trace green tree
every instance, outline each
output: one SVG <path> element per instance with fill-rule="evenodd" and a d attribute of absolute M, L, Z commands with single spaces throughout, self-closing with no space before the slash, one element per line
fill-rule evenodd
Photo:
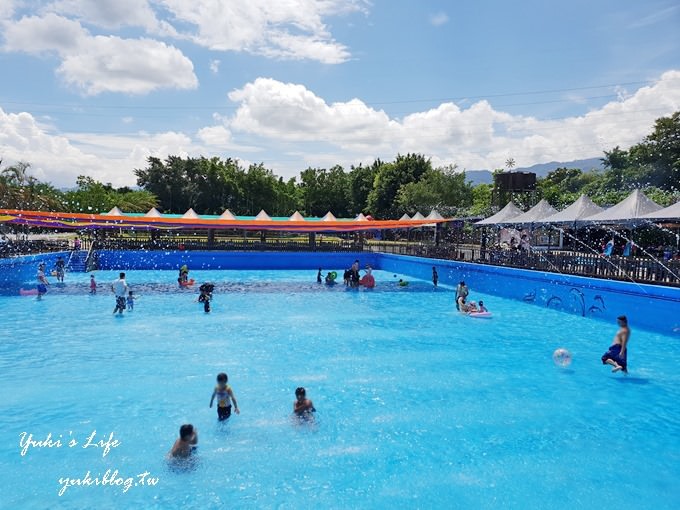
<path fill-rule="evenodd" d="M 352 216 L 358 215 L 360 213 L 369 213 L 368 204 L 368 198 L 373 187 L 376 174 L 382 163 L 378 158 L 371 166 L 365 167 L 361 165 L 352 168 L 349 174 L 349 188 L 350 212 Z"/>
<path fill-rule="evenodd" d="M 397 203 L 400 209 L 413 214 L 416 210 L 426 213 L 434 209 L 448 216 L 453 216 L 472 205 L 472 186 L 466 182 L 465 172 L 456 172 L 455 165 L 441 168 L 427 170 L 420 180 L 402 185 L 398 191 Z"/>
<path fill-rule="evenodd" d="M 430 160 L 419 154 L 408 154 L 404 156 L 399 154 L 393 163 L 382 164 L 376 172 L 373 188 L 368 197 L 368 209 L 374 217 L 381 219 L 397 218 L 405 211 L 398 205 L 397 196 L 402 185 L 418 181 L 426 171 L 432 169 Z"/>
<path fill-rule="evenodd" d="M 655 122 L 654 131 L 638 144 L 633 146 L 629 151 L 629 158 L 636 166 L 648 166 L 646 185 L 657 186 L 662 189 L 673 192 L 680 191 L 680 110 L 667 117 L 658 118 Z"/>

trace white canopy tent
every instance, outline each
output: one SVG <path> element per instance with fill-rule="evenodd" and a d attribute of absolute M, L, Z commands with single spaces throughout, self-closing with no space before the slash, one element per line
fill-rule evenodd
<path fill-rule="evenodd" d="M 680 222 L 680 201 L 668 207 L 640 216 L 644 219 L 664 221 L 675 221 Z"/>
<path fill-rule="evenodd" d="M 147 217 L 160 218 L 161 216 L 161 214 L 155 207 L 151 209 L 143 216 Z"/>
<path fill-rule="evenodd" d="M 634 190 L 628 197 L 612 207 L 594 215 L 584 218 L 585 222 L 599 224 L 617 224 L 624 223 L 628 224 L 635 223 L 640 220 L 645 216 L 657 212 L 663 207 L 649 199 L 641 190 Z"/>
<path fill-rule="evenodd" d="M 236 218 L 231 212 L 228 208 L 220 215 L 219 219 L 222 220 L 226 220 L 231 221 L 236 220 Z"/>
<path fill-rule="evenodd" d="M 199 217 L 199 215 L 192 209 L 194 208 L 190 208 L 190 209 L 186 211 L 182 217 L 184 219 L 198 219 Z"/>
<path fill-rule="evenodd" d="M 599 213 L 605 210 L 605 209 L 593 203 L 591 199 L 585 195 L 583 193 L 575 202 L 563 210 L 547 217 L 535 221 L 535 223 L 554 224 L 573 224 L 583 220 L 585 218 Z"/>
<path fill-rule="evenodd" d="M 114 206 L 111 210 L 106 213 L 105 214 L 109 216 L 123 216 L 123 212 L 116 206 Z"/>
<path fill-rule="evenodd" d="M 480 226 L 486 226 L 497 225 L 509 222 L 507 221 L 520 215 L 524 213 L 512 202 L 508 202 L 506 206 L 498 212 L 488 218 L 482 220 L 475 223 L 475 225 Z"/>
<path fill-rule="evenodd" d="M 337 221 L 337 219 L 329 210 L 321 219 L 321 221 Z"/>
<path fill-rule="evenodd" d="M 411 219 L 414 220 L 421 220 L 426 218 L 421 214 L 421 213 L 417 211 L 413 216 Z"/>
<path fill-rule="evenodd" d="M 289 218 L 289 221 L 306 221 L 299 211 L 295 211 Z"/>
<path fill-rule="evenodd" d="M 271 217 L 263 210 L 261 210 L 254 219 L 254 220 L 259 221 L 271 221 Z"/>
<path fill-rule="evenodd" d="M 498 222 L 498 224 L 506 224 L 510 225 L 531 224 L 539 222 L 539 220 L 557 213 L 557 210 L 550 205 L 546 200 L 542 199 L 536 205 L 526 212 L 518 216 L 514 216 L 503 222 Z"/>

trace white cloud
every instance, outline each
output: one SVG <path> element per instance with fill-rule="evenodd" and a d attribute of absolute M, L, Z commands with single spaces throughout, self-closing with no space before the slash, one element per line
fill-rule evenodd
<path fill-rule="evenodd" d="M 62 60 L 57 72 L 67 84 L 75 86 L 86 94 L 95 95 L 104 92 L 121 92 L 131 94 L 142 94 L 163 88 L 193 89 L 199 85 L 191 61 L 178 49 L 162 42 L 148 39 L 125 39 L 114 36 L 93 36 L 77 22 L 51 13 L 43 17 L 25 17 L 14 23 L 5 22 L 5 50 L 32 53 L 57 53 Z"/>
<path fill-rule="evenodd" d="M 200 129 L 197 134 L 197 138 L 207 145 L 210 146 L 223 148 L 232 146 L 231 139 L 231 133 L 225 126 L 211 126 Z"/>
<path fill-rule="evenodd" d="M 329 105 L 302 85 L 282 83 L 273 79 L 260 78 L 229 94 L 230 100 L 241 103 L 229 125 L 234 129 L 280 140 L 295 141 L 327 141 L 344 148 L 357 149 L 384 144 L 390 137 L 390 133 L 398 128 L 398 122 L 389 119 L 385 112 L 373 110 L 358 99 Z"/>
<path fill-rule="evenodd" d="M 49 12 L 72 16 L 86 23 L 110 29 L 116 29 L 128 26 L 142 27 L 151 33 L 169 30 L 174 33 L 169 25 L 158 20 L 147 0 L 118 0 L 112 1 L 90 0 L 56 0 L 45 9 Z"/>
<path fill-rule="evenodd" d="M 228 123 L 235 137 L 241 132 L 262 137 L 264 144 L 284 141 L 289 144 L 323 143 L 333 148 L 335 153 L 350 159 L 355 155 L 371 153 L 376 157 L 391 159 L 396 153 L 417 152 L 431 156 L 438 164 L 457 164 L 462 168 L 497 168 L 511 155 L 520 167 L 553 160 L 564 161 L 596 156 L 617 145 L 626 147 L 638 142 L 649 133 L 656 118 L 680 109 L 680 71 L 668 71 L 654 85 L 640 89 L 629 97 L 608 104 L 585 115 L 553 120 L 541 120 L 496 110 L 486 101 L 480 101 L 463 110 L 454 103 L 445 103 L 433 109 L 408 115 L 401 120 L 390 118 L 385 112 L 376 110 L 357 99 L 341 103 L 329 104 L 301 85 L 260 78 L 229 94 L 230 99 L 240 105 Z"/>
<path fill-rule="evenodd" d="M 655 119 L 680 110 L 680 71 L 668 71 L 654 84 L 640 89 L 621 100 L 613 101 L 584 115 L 557 119 L 539 119 L 496 110 L 488 101 L 479 101 L 464 108 L 450 102 L 397 120 L 357 99 L 329 104 L 302 85 L 260 78 L 228 94 L 238 106 L 231 117 L 214 113 L 212 123 L 191 133 L 175 132 L 119 134 L 59 133 L 54 126 L 41 124 L 29 113 L 7 114 L 0 108 L 0 155 L 6 165 L 21 160 L 31 163 L 35 176 L 61 186 L 73 186 L 77 175 L 86 174 L 118 186 L 135 184 L 133 169 L 146 167 L 146 157 L 152 155 L 164 159 L 169 155 L 243 158 L 244 153 L 259 150 L 257 159 L 283 177 L 297 175 L 304 167 L 370 163 L 377 157 L 389 161 L 398 153 L 417 152 L 432 158 L 434 165 L 458 164 L 460 169 L 501 168 L 508 157 L 513 157 L 519 167 L 544 162 L 596 157 L 618 145 L 627 149 L 652 131 Z"/>
<path fill-rule="evenodd" d="M 192 89 L 198 87 L 198 81 L 193 71 L 193 64 L 176 48 L 161 42 L 147 39 L 132 40 L 115 37 L 96 36 L 90 39 L 87 45 L 81 48 L 80 53 L 67 56 L 57 70 L 65 82 L 76 86 L 90 96 L 105 92 L 122 92 L 132 94 L 143 94 L 170 85 L 174 88 L 183 89 Z"/>
<path fill-rule="evenodd" d="M 0 20 L 7 18 L 9 18 L 13 15 L 15 7 L 15 0 L 0 0 Z"/>
<path fill-rule="evenodd" d="M 220 64 L 220 60 L 218 59 L 212 59 L 209 64 L 210 69 L 213 74 L 217 74 L 219 71 Z"/>
<path fill-rule="evenodd" d="M 56 53 L 62 56 L 78 52 L 79 48 L 85 45 L 88 35 L 87 31 L 82 28 L 79 23 L 53 14 L 48 14 L 44 17 L 31 16 L 23 18 L 16 22 L 4 22 L 4 28 L 5 50 L 32 54 L 41 53 Z"/>
<path fill-rule="evenodd" d="M 177 22 L 193 26 L 195 30 L 191 37 L 196 44 L 220 51 L 242 51 L 274 58 L 293 59 L 310 59 L 329 64 L 337 64 L 345 61 L 351 56 L 347 48 L 334 40 L 323 20 L 326 17 L 361 10 L 365 2 L 361 1 L 269 0 L 250 0 L 246 2 L 238 0 L 162 0 L 164 6 L 170 11 Z"/>
<path fill-rule="evenodd" d="M 430 23 L 434 26 L 441 26 L 447 23 L 448 23 L 449 19 L 448 15 L 444 12 L 438 12 L 430 17 Z"/>

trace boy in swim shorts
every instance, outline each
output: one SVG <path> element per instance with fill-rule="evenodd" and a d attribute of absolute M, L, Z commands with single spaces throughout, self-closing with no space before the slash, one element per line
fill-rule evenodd
<path fill-rule="evenodd" d="M 232 402 L 236 414 L 240 414 L 237 402 L 233 393 L 231 386 L 227 384 L 228 378 L 227 373 L 219 373 L 217 376 L 217 384 L 212 395 L 209 407 L 212 408 L 214 399 L 217 397 L 218 404 L 217 408 L 218 418 L 219 421 L 223 421 L 227 419 L 231 416 Z"/>

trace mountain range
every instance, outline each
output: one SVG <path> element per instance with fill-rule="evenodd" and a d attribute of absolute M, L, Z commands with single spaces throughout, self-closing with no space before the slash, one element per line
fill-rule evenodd
<path fill-rule="evenodd" d="M 590 170 L 601 171 L 604 169 L 601 158 L 591 158 L 587 159 L 575 160 L 567 162 L 554 162 L 536 164 L 528 167 L 512 169 L 515 172 L 531 172 L 535 173 L 537 177 L 544 177 L 549 173 L 559 168 L 579 168 L 585 172 Z M 466 170 L 465 172 L 467 179 L 472 185 L 483 184 L 493 184 L 493 172 L 489 170 Z"/>

